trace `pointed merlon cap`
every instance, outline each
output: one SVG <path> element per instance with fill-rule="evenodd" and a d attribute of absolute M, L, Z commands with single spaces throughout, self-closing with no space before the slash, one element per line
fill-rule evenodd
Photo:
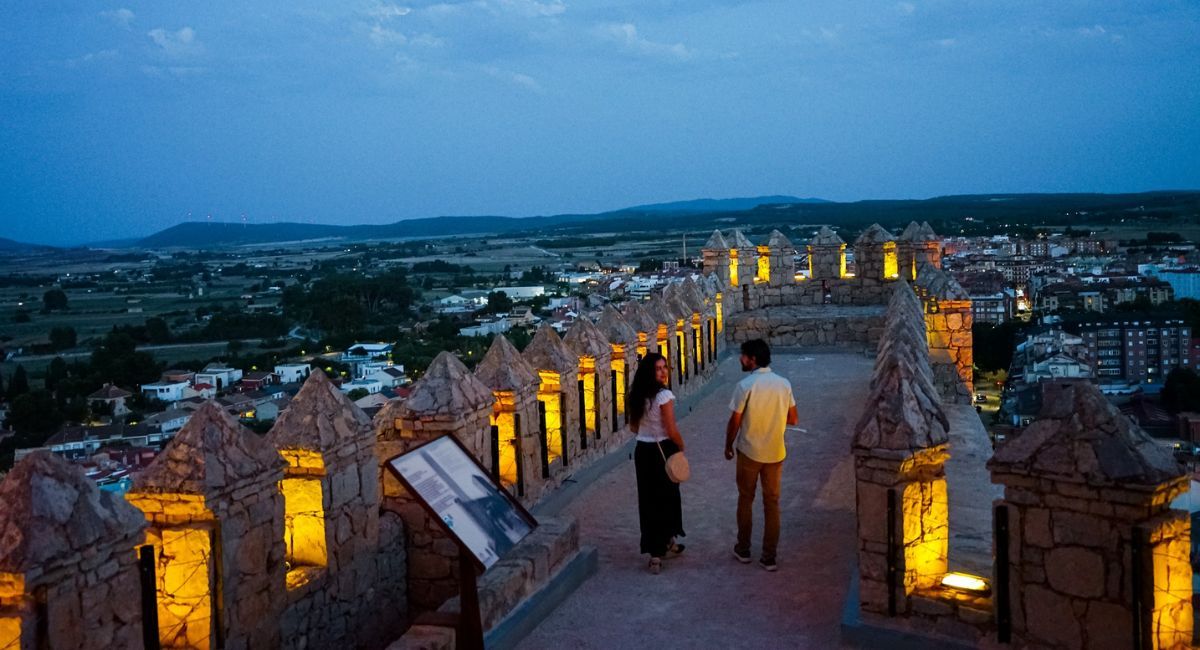
<path fill-rule="evenodd" d="M 787 250 L 795 250 L 793 243 L 780 231 L 776 229 L 771 232 L 768 241 L 768 247 L 772 249 Z"/>
<path fill-rule="evenodd" d="M 1172 482 L 1185 475 L 1185 470 L 1174 458 L 1170 450 L 1152 439 L 1109 402 L 1095 385 L 1085 381 L 1060 380 L 1043 385 L 1043 407 L 1038 417 L 1021 435 L 1009 439 L 997 448 L 987 467 L 995 473 L 1023 474 L 1071 482 L 1081 482 L 1096 486 L 1131 485 L 1150 487 Z"/>
<path fill-rule="evenodd" d="M 499 333 L 494 338 L 489 349 L 475 370 L 475 377 L 494 392 L 506 391 L 517 392 L 535 390 L 539 384 L 539 378 L 535 370 L 508 339 Z"/>
<path fill-rule="evenodd" d="M 282 477 L 281 470 L 285 463 L 274 447 L 261 436 L 248 430 L 214 401 L 209 400 L 196 410 L 186 424 L 143 472 L 135 477 L 132 493 L 170 493 L 212 496 L 220 495 L 248 480 L 264 480 L 275 481 Z"/>
<path fill-rule="evenodd" d="M 533 338 L 522 354 L 523 358 L 535 369 L 556 372 L 562 374 L 572 374 L 578 372 L 578 356 L 569 349 L 555 330 L 547 323 L 543 323 L 538 327 Z"/>
<path fill-rule="evenodd" d="M 594 324 L 584 318 L 579 318 L 571 327 L 564 338 L 564 342 L 568 348 L 581 356 L 588 356 L 599 358 L 611 355 L 610 343 Z"/>
<path fill-rule="evenodd" d="M 660 303 L 664 309 L 664 314 L 670 318 L 672 324 L 681 319 L 687 319 L 691 317 L 691 311 L 682 306 L 676 296 L 677 287 L 673 284 L 668 284 L 663 290 L 659 298 Z"/>
<path fill-rule="evenodd" d="M 896 240 L 892 234 L 877 223 L 873 224 L 857 238 L 855 245 L 879 245 Z"/>
<path fill-rule="evenodd" d="M 822 226 L 819 232 L 811 241 L 811 245 L 818 246 L 838 246 L 846 244 L 836 233 L 827 226 Z"/>
<path fill-rule="evenodd" d="M 315 451 L 323 453 L 334 452 L 344 446 L 371 439 L 372 435 L 372 420 L 326 377 L 325 373 L 318 370 L 311 373 L 300 390 L 281 414 L 267 435 L 267 439 L 278 451 L 287 449 Z"/>
<path fill-rule="evenodd" d="M 855 430 L 853 448 L 888 455 L 904 456 L 948 443 L 949 423 L 936 395 L 936 389 L 920 380 L 918 370 L 913 366 L 909 356 L 900 354 L 887 355 L 876 372 L 871 392 Z"/>
<path fill-rule="evenodd" d="M 917 242 L 922 242 L 935 240 L 936 236 L 931 228 L 927 223 L 923 225 L 913 221 L 905 228 L 900 237 L 900 241 Z"/>
<path fill-rule="evenodd" d="M 655 332 L 659 324 L 666 324 L 674 322 L 671 313 L 659 294 L 652 294 L 651 298 L 643 306 L 649 317 L 656 323 Z"/>
<path fill-rule="evenodd" d="M 408 411 L 416 414 L 465 415 L 492 406 L 495 400 L 491 389 L 475 378 L 462 362 L 452 352 L 442 351 L 431 363 L 426 372 L 414 385 L 405 405 Z"/>
<path fill-rule="evenodd" d="M 921 263 L 918 269 L 916 284 L 929 294 L 941 300 L 969 300 L 969 294 L 950 274 L 927 263 Z"/>
<path fill-rule="evenodd" d="M 666 297 L 666 301 L 678 319 L 689 321 L 697 310 L 688 305 L 682 294 L 682 286 L 676 285 L 676 287 L 672 293 Z"/>
<path fill-rule="evenodd" d="M 732 248 L 741 249 L 752 249 L 757 251 L 757 247 L 738 229 L 732 230 L 732 240 L 731 242 Z"/>
<path fill-rule="evenodd" d="M 720 230 L 714 230 L 713 233 L 703 247 L 702 250 L 713 250 L 725 252 L 728 251 L 730 247 Z"/>
<path fill-rule="evenodd" d="M 695 312 L 703 313 L 707 306 L 704 295 L 699 286 L 692 278 L 686 278 L 682 284 L 681 296 L 687 306 Z"/>
<path fill-rule="evenodd" d="M 632 346 L 636 346 L 638 342 L 637 332 L 612 304 L 606 304 L 596 325 L 601 332 L 613 344 L 626 346 L 627 351 Z"/>
<path fill-rule="evenodd" d="M 651 317 L 647 311 L 639 301 L 634 300 L 625 304 L 623 308 L 625 317 L 630 326 L 638 332 L 644 333 L 652 335 L 657 331 L 657 322 Z"/>
<path fill-rule="evenodd" d="M 30 454 L 17 463 L 0 484 L 0 572 L 23 574 L 35 570 L 46 571 L 54 568 L 56 561 L 65 560 L 96 544 L 113 544 L 124 549 L 131 549 L 139 543 L 147 523 L 142 513 L 115 493 L 101 491 L 79 468 L 47 451 L 38 451 Z"/>

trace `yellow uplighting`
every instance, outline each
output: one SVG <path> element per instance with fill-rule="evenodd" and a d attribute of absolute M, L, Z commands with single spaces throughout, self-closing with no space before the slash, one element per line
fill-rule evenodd
<path fill-rule="evenodd" d="M 613 354 L 611 365 L 615 380 L 616 393 L 613 397 L 616 403 L 617 411 L 618 415 L 623 415 L 625 411 L 626 366 L 625 353 L 625 345 L 612 344 Z"/>
<path fill-rule="evenodd" d="M 886 279 L 894 279 L 899 277 L 897 247 L 895 242 L 885 242 L 882 247 L 883 251 L 883 277 Z"/>
<path fill-rule="evenodd" d="M 948 503 L 945 477 L 933 480 L 910 483 L 905 488 L 902 495 L 903 539 L 905 574 L 904 582 L 906 593 L 936 586 L 947 571 L 949 533 L 948 520 Z"/>
<path fill-rule="evenodd" d="M 322 498 L 322 486 L 319 478 L 309 477 L 293 477 L 282 479 L 281 488 L 285 503 L 285 526 L 286 558 L 293 571 L 306 567 L 324 567 L 328 564 L 325 522 Z"/>
<path fill-rule="evenodd" d="M 731 286 L 736 287 L 738 286 L 738 253 L 737 249 L 730 249 L 729 273 Z"/>
<path fill-rule="evenodd" d="M 722 293 L 718 292 L 716 296 L 715 306 L 715 310 L 717 329 L 717 333 L 723 333 L 723 316 L 722 297 Z"/>
<path fill-rule="evenodd" d="M 0 648 L 7 649 L 11 648 L 16 649 L 21 647 L 22 620 L 19 613 L 22 608 L 22 602 L 25 598 L 25 581 L 23 575 L 11 573 L 0 573 L 0 609 L 10 614 L 0 617 Z"/>
<path fill-rule="evenodd" d="M 579 377 L 584 381 L 584 404 L 585 426 L 589 433 L 597 432 L 596 384 L 594 380 L 596 373 L 595 357 L 583 356 L 580 358 Z"/>
<path fill-rule="evenodd" d="M 157 560 L 159 637 L 162 647 L 207 650 L 210 646 L 212 630 L 212 593 L 213 573 L 211 529 L 205 523 L 163 529 L 156 534 L 148 530 L 147 541 L 154 544 Z"/>
<path fill-rule="evenodd" d="M 988 582 L 982 578 L 975 576 L 959 572 L 951 572 L 943 576 L 941 582 L 942 586 L 960 591 L 983 594 L 989 593 L 990 589 Z"/>
<path fill-rule="evenodd" d="M 547 458 L 547 465 L 563 457 L 563 449 L 560 376 L 557 372 L 538 370 L 540 380 L 538 399 L 544 404 L 546 416 Z"/>
<path fill-rule="evenodd" d="M 756 281 L 763 282 L 769 282 L 770 276 L 770 267 L 769 248 L 766 246 L 757 246 L 758 255 L 757 264 L 757 272 Z"/>
<path fill-rule="evenodd" d="M 646 332 L 640 332 L 639 330 L 638 335 L 637 354 L 639 359 L 643 357 L 647 354 L 648 350 L 647 341 L 648 343 L 648 337 Z"/>
<path fill-rule="evenodd" d="M 497 464 L 499 477 L 502 484 L 509 489 L 516 489 L 518 479 L 517 438 L 515 424 L 515 394 L 511 391 L 495 391 L 496 400 L 493 413 L 491 417 L 491 424 L 497 427 L 499 440 L 497 445 L 499 457 L 492 460 Z"/>

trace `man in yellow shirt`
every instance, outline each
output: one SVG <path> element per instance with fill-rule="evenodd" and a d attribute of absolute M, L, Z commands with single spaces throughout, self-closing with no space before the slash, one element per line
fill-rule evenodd
<path fill-rule="evenodd" d="M 736 385 L 730 405 L 731 412 L 726 433 L 725 458 L 734 459 L 736 442 L 736 479 L 739 496 L 737 510 L 738 536 L 733 555 L 741 562 L 749 564 L 753 505 L 757 484 L 761 481 L 765 525 L 760 565 L 769 572 L 777 569 L 776 556 L 780 527 L 780 511 L 779 504 L 783 461 L 786 455 L 784 435 L 787 426 L 798 424 L 798 416 L 790 382 L 770 370 L 770 348 L 764 340 L 756 339 L 742 343 L 740 360 L 743 371 L 751 373 Z"/>

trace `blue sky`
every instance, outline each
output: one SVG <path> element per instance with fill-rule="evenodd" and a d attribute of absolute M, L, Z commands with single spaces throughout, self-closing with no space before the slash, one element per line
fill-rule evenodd
<path fill-rule="evenodd" d="M 783 193 L 846 200 L 983 192 L 1124 191 L 1200 187 L 1200 3 L 1189 1 L 887 1 L 839 0 L 732 2 L 713 0 L 472 0 L 465 2 L 404 2 L 41 0 L 0 5 L 0 236 L 45 243 L 74 243 L 147 234 L 186 219 L 363 223 L 448 214 L 526 215 L 597 211 L 666 200 Z"/>

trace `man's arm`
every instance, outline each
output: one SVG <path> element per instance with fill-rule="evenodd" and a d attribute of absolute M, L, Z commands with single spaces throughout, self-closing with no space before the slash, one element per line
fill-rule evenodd
<path fill-rule="evenodd" d="M 733 445 L 741 426 L 742 414 L 736 411 L 732 411 L 727 425 L 726 434 L 725 455 L 726 459 L 730 460 L 734 458 L 734 450 Z"/>
<path fill-rule="evenodd" d="M 789 409 L 787 415 L 787 425 L 791 426 L 798 424 L 798 412 L 796 406 L 792 405 Z"/>

